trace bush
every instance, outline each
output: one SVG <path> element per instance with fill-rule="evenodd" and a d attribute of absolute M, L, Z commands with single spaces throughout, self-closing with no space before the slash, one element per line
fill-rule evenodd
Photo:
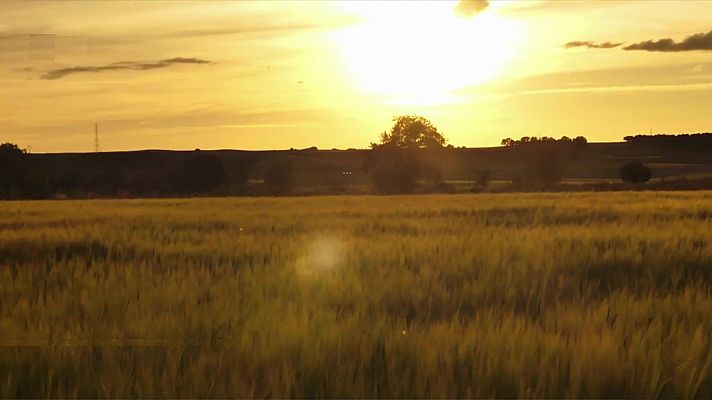
<path fill-rule="evenodd" d="M 620 168 L 619 173 L 620 178 L 625 182 L 639 184 L 644 183 L 650 180 L 652 176 L 651 170 L 640 162 L 630 162 L 625 164 Z"/>
<path fill-rule="evenodd" d="M 0 145 L 0 197 L 5 196 L 9 197 L 14 193 L 21 189 L 25 173 L 25 151 L 21 149 L 16 145 L 11 143 L 4 143 Z"/>

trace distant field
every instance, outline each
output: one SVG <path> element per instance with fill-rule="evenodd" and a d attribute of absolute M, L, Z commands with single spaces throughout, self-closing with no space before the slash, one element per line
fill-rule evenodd
<path fill-rule="evenodd" d="M 355 197 L 0 202 L 0 397 L 29 397 L 274 397 L 544 397 L 711 398 L 712 388 L 712 192 L 656 192 Z"/>

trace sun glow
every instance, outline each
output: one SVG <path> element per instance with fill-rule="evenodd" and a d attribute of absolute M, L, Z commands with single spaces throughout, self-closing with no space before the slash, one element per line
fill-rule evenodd
<path fill-rule="evenodd" d="M 455 91 L 470 86 L 478 85 L 495 78 L 514 56 L 521 30 L 515 22 L 497 15 L 495 10 L 487 10 L 467 19 L 455 13 L 455 4 L 448 2 L 417 2 L 365 2 L 344 4 L 347 9 L 361 17 L 361 23 L 336 33 L 339 47 L 348 70 L 355 76 L 361 89 L 369 94 L 383 97 L 386 101 L 401 104 L 440 104 L 456 100 Z"/>

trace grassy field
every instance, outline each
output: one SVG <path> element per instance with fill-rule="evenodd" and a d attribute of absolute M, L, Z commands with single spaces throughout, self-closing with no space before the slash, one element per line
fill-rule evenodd
<path fill-rule="evenodd" d="M 457 397 L 708 397 L 712 395 L 712 192 L 599 193 L 229 199 L 0 202 L 0 397 L 7 397 Z"/>

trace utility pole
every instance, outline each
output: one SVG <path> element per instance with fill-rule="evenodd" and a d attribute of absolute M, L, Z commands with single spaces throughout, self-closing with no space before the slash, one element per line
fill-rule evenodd
<path fill-rule="evenodd" d="M 95 123 L 95 151 L 96 153 L 100 152 L 99 140 L 98 131 L 98 123 Z"/>

